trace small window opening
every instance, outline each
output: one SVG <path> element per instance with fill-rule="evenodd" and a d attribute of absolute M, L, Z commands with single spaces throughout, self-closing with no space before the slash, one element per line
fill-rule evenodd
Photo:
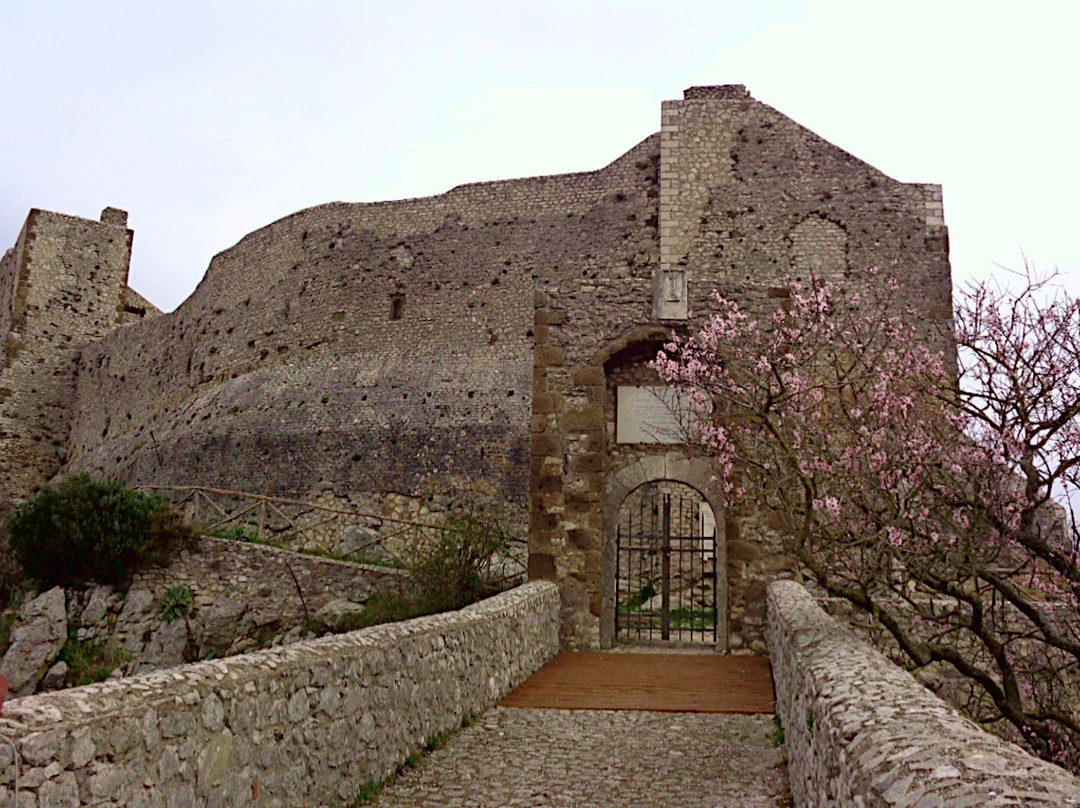
<path fill-rule="evenodd" d="M 402 294 L 396 294 L 391 296 L 390 300 L 391 304 L 390 313 L 390 319 L 395 321 L 402 319 L 405 296 Z"/>

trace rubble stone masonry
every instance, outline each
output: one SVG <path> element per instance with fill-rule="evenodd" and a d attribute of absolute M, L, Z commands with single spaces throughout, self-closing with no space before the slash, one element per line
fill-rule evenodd
<path fill-rule="evenodd" d="M 781 302 L 784 278 L 841 277 L 851 285 L 875 283 L 868 268 L 889 268 L 903 281 L 899 302 L 912 304 L 926 326 L 927 339 L 950 352 L 945 334 L 951 316 L 951 279 L 939 186 L 897 182 L 755 99 L 740 84 L 687 89 L 683 99 L 663 102 L 659 129 L 602 170 L 466 185 L 427 199 L 317 206 L 262 227 L 213 259 L 198 289 L 175 312 L 111 331 L 101 339 L 76 337 L 60 352 L 44 336 L 35 342 L 23 338 L 55 321 L 59 346 L 69 334 L 105 334 L 125 309 L 117 292 L 127 253 L 116 256 L 116 278 L 99 289 L 87 279 L 50 290 L 20 281 L 19 268 L 43 260 L 44 232 L 36 222 L 70 222 L 63 233 L 117 235 L 104 246 L 127 249 L 128 231 L 108 224 L 34 213 L 14 251 L 5 258 L 0 286 L 2 332 L 18 366 L 4 366 L 0 418 L 6 465 L 34 472 L 11 483 L 18 490 L 59 471 L 93 470 L 134 484 L 198 484 L 317 500 L 389 515 L 405 499 L 432 511 L 466 499 L 499 502 L 530 540 L 530 576 L 558 582 L 562 599 L 562 643 L 574 649 L 614 643 L 614 528 L 623 499 L 636 486 L 659 478 L 692 485 L 715 510 L 726 564 L 724 650 L 764 650 L 765 582 L 792 569 L 780 552 L 773 516 L 749 510 L 725 514 L 708 461 L 672 444 L 616 444 L 615 416 L 620 380 L 647 380 L 647 360 L 673 331 L 686 331 L 703 325 L 717 291 L 766 315 Z M 11 304 L 19 295 L 41 295 L 31 308 Z M 79 321 L 54 320 L 52 310 Z"/>
<path fill-rule="evenodd" d="M 133 232 L 126 228 L 127 213 L 106 207 L 99 222 L 32 209 L 13 249 L 8 250 L 0 261 L 0 466 L 0 512 L 8 500 L 24 496 L 57 473 L 66 457 L 80 350 L 125 323 L 157 311 L 126 287 Z"/>
<path fill-rule="evenodd" d="M 459 727 L 464 719 L 483 712 L 557 653 L 558 594 L 551 583 L 531 583 L 461 610 L 271 649 L 7 702 L 0 726 L 18 750 L 21 772 L 19 805 L 279 805 L 333 806 L 352 803 L 366 781 L 384 779 L 435 735 Z M 0 746 L 0 803 L 9 804 L 15 783 L 11 748 Z"/>
<path fill-rule="evenodd" d="M 782 723 L 793 797 L 798 808 L 817 806 L 876 808 L 910 808 L 916 806 L 1080 806 L 1080 780 L 1064 770 L 1032 756 L 1021 749 L 982 730 L 824 612 L 805 589 L 793 581 L 779 581 L 768 586 L 768 642 L 777 697 L 777 715 Z"/>

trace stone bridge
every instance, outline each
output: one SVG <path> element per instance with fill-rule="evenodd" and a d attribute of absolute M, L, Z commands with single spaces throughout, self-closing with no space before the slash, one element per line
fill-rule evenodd
<path fill-rule="evenodd" d="M 800 585 L 786 580 L 769 587 L 769 648 L 784 746 L 772 748 L 773 717 L 684 712 L 544 710 L 494 706 L 558 654 L 559 594 L 553 583 L 533 582 L 463 610 L 70 690 L 16 699 L 5 705 L 0 730 L 12 745 L 0 745 L 0 805 L 38 806 L 353 805 L 373 784 L 405 770 L 380 798 L 379 805 L 784 805 L 813 806 L 1080 806 L 1080 780 L 978 729 L 826 615 Z M 422 757 L 463 726 L 444 748 Z"/>

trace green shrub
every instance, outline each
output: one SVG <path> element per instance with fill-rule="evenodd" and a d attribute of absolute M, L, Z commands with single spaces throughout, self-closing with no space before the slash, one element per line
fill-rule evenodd
<path fill-rule="evenodd" d="M 508 551 L 511 536 L 497 517 L 478 508 L 449 513 L 435 540 L 428 543 L 420 552 L 410 570 L 411 586 L 415 597 L 423 600 L 427 613 L 459 609 L 501 591 L 502 583 L 491 576 L 495 558 Z"/>
<path fill-rule="evenodd" d="M 164 563 L 183 546 L 193 541 L 193 532 L 165 499 L 133 492 L 119 483 L 96 481 L 84 474 L 68 479 L 55 488 L 47 487 L 17 509 L 6 524 L 13 552 L 25 572 L 45 586 L 78 584 L 88 579 L 114 584 L 126 582 L 139 567 L 151 563 Z"/>
<path fill-rule="evenodd" d="M 216 531 L 211 534 L 223 539 L 248 543 L 265 543 L 260 541 L 256 530 L 247 525 L 238 524 L 234 524 L 225 529 Z"/>
<path fill-rule="evenodd" d="M 192 592 L 187 586 L 177 585 L 168 589 L 162 597 L 159 608 L 159 615 L 165 623 L 170 623 L 179 618 L 185 618 L 190 614 L 192 599 Z"/>
<path fill-rule="evenodd" d="M 69 686 L 76 687 L 107 680 L 113 671 L 130 660 L 129 654 L 111 641 L 79 641 L 72 631 L 58 656 L 59 660 L 68 664 L 69 668 L 65 683 Z"/>
<path fill-rule="evenodd" d="M 316 619 L 309 620 L 306 629 L 318 635 L 333 632 L 340 633 L 461 608 L 505 589 L 506 581 L 493 572 L 499 559 L 509 548 L 511 537 L 499 519 L 476 509 L 452 512 L 441 527 L 432 530 L 434 537 L 426 543 L 408 569 L 410 573 L 408 581 L 399 591 L 388 591 L 373 595 L 366 603 L 363 611 L 344 620 L 333 629 Z"/>

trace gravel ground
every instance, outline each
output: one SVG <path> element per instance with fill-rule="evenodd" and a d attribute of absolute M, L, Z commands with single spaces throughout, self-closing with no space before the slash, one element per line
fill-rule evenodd
<path fill-rule="evenodd" d="M 774 748 L 774 724 L 771 716 L 638 712 L 583 711 L 493 708 L 476 725 L 460 730 L 446 746 L 424 757 L 422 764 L 388 784 L 374 805 L 384 808 L 533 806 L 614 807 L 681 806 L 724 807 L 791 806 L 783 748 Z"/>

